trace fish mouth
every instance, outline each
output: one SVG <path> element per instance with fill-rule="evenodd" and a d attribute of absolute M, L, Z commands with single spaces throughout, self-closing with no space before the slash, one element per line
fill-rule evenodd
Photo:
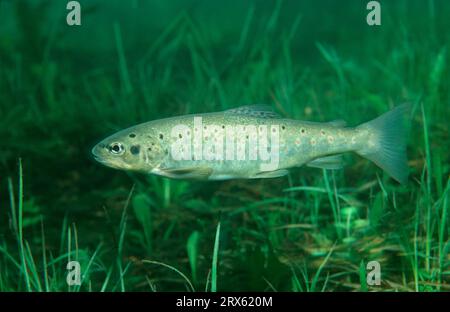
<path fill-rule="evenodd" d="M 120 166 L 113 163 L 98 156 L 95 156 L 94 154 L 94 160 L 107 167 L 115 169 L 121 169 L 121 167 Z"/>
<path fill-rule="evenodd" d="M 94 160 L 104 165 L 109 166 L 110 166 L 110 162 L 103 157 L 101 156 L 97 153 L 94 152 L 95 147 L 92 151 L 92 155 Z"/>
<path fill-rule="evenodd" d="M 100 149 L 98 145 L 97 145 L 92 148 L 91 153 L 95 161 L 96 161 L 104 165 L 108 166 L 109 163 L 100 155 L 99 150 Z"/>
<path fill-rule="evenodd" d="M 96 145 L 91 149 L 91 153 L 95 158 L 99 158 L 99 152 L 98 154 L 99 147 L 100 146 Z"/>
<path fill-rule="evenodd" d="M 122 169 L 131 170 L 132 168 L 130 165 L 123 162 L 117 159 L 113 159 L 110 157 L 104 157 L 105 155 L 105 151 L 104 147 L 100 145 L 97 145 L 92 148 L 91 152 L 94 159 L 94 160 L 107 167 L 109 167 L 115 169 Z"/>
<path fill-rule="evenodd" d="M 99 162 L 100 163 L 105 163 L 105 161 L 101 158 L 99 156 L 95 156 L 95 154 L 93 157 L 95 161 Z"/>
<path fill-rule="evenodd" d="M 115 169 L 131 169 L 129 165 L 120 163 L 120 164 L 107 159 L 105 159 L 100 156 L 93 154 L 93 156 L 94 160 L 107 167 Z"/>
<path fill-rule="evenodd" d="M 105 161 L 104 157 L 102 157 L 102 151 L 103 149 L 98 144 L 91 149 L 91 153 L 94 159 L 99 162 L 102 163 L 106 162 Z"/>
<path fill-rule="evenodd" d="M 95 155 L 93 155 L 94 160 L 104 165 L 109 166 L 109 163 L 104 159 L 99 156 Z"/>

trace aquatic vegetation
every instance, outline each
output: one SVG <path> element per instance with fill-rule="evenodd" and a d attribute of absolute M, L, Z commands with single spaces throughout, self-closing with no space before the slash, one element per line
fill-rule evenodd
<path fill-rule="evenodd" d="M 218 10 L 214 2 L 176 1 L 160 6 L 150 2 L 113 2 L 108 10 L 99 0 L 83 7 L 83 25 L 67 27 L 64 16 L 52 1 L 0 1 L 0 139 L 3 147 L 0 162 L 0 291 L 109 291 L 222 290 L 353 291 L 449 291 L 449 139 L 448 118 L 450 111 L 449 21 L 450 5 L 443 1 L 407 1 L 383 2 L 382 26 L 364 26 L 366 9 L 351 1 L 345 6 L 325 2 L 334 10 L 320 10 L 321 4 L 278 1 L 275 5 L 260 2 L 225 5 Z M 284 117 L 302 120 L 329 121 L 340 117 L 353 126 L 386 112 L 405 100 L 412 104 L 408 144 L 409 181 L 402 186 L 360 156 L 347 155 L 345 170 L 295 169 L 286 176 L 274 179 L 215 181 L 182 181 L 113 170 L 98 165 L 89 153 L 92 147 L 107 135 L 145 121 L 192 113 L 220 111 L 251 103 L 270 104 Z M 79 261 L 82 285 L 67 285 L 68 261 Z M 371 285 L 366 278 L 371 269 L 369 261 L 378 261 L 382 273 L 381 285 Z"/>

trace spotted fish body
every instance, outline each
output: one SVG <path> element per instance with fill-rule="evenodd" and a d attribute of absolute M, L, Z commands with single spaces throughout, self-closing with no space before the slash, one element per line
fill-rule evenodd
<path fill-rule="evenodd" d="M 95 146 L 92 151 L 96 160 L 110 167 L 156 174 L 172 178 L 220 180 L 238 178 L 269 178 L 282 176 L 288 173 L 287 169 L 305 165 L 322 168 L 337 169 L 342 167 L 341 154 L 347 152 L 355 152 L 373 161 L 399 182 L 404 183 L 407 179 L 407 171 L 404 134 L 402 120 L 408 109 L 408 105 L 402 105 L 376 119 L 353 128 L 347 127 L 341 121 L 325 123 L 312 122 L 288 119 L 278 116 L 265 106 L 255 105 L 228 110 L 223 112 L 187 115 L 151 121 L 125 129 L 107 138 Z M 255 143 L 263 145 L 265 135 L 266 150 L 270 152 L 276 149 L 276 166 L 268 170 L 263 168 L 262 164 L 271 162 L 267 159 L 263 160 L 249 157 L 250 150 L 255 147 Z M 173 155 L 173 146 L 188 141 L 190 151 L 182 160 Z M 204 151 L 208 149 L 215 157 L 207 159 L 194 151 Z M 236 142 L 242 143 L 240 152 L 248 157 L 238 159 L 238 146 Z M 236 143 L 230 152 L 228 142 Z M 224 151 L 229 151 L 228 157 Z M 201 118 L 201 123 L 196 122 Z"/>

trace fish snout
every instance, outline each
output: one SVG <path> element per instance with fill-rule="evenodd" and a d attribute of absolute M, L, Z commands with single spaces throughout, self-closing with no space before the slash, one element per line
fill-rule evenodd
<path fill-rule="evenodd" d="M 105 146 L 104 144 L 97 144 L 91 149 L 91 153 L 96 161 L 102 162 L 102 159 L 103 161 L 105 150 L 106 152 Z"/>

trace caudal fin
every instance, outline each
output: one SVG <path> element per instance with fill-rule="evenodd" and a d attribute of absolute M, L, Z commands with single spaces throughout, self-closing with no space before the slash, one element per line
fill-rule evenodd
<path fill-rule="evenodd" d="M 406 151 L 406 143 L 405 118 L 410 109 L 410 104 L 403 104 L 373 120 L 363 124 L 357 128 L 368 129 L 375 139 L 374 144 L 357 151 L 357 153 L 373 162 L 388 173 L 394 179 L 403 184 L 407 183 L 408 171 Z"/>

